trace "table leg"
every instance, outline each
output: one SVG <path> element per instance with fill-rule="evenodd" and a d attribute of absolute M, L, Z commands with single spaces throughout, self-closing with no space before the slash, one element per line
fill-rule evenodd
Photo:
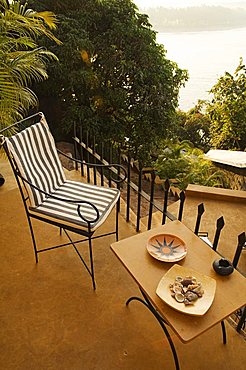
<path fill-rule="evenodd" d="M 176 370 L 180 370 L 180 368 L 178 358 L 175 347 L 172 340 L 170 335 L 165 325 L 166 324 L 167 324 L 163 318 L 154 307 L 151 303 L 146 295 L 140 287 L 140 290 L 142 294 L 144 299 L 143 299 L 139 297 L 134 297 L 136 296 L 131 297 L 127 300 L 126 305 L 128 306 L 129 303 L 134 300 L 141 302 L 143 304 L 150 310 L 157 320 L 162 328 L 167 338 L 172 351 L 173 356 L 176 368 Z"/>
<path fill-rule="evenodd" d="M 221 321 L 222 332 L 223 338 L 223 344 L 226 344 L 227 340 L 226 334 L 226 330 L 224 321 Z"/>

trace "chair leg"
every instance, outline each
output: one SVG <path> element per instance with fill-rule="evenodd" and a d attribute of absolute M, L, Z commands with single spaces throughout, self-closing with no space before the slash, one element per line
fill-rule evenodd
<path fill-rule="evenodd" d="M 93 286 L 94 291 L 96 288 L 94 273 L 94 264 L 93 259 L 92 246 L 92 242 L 91 237 L 90 235 L 88 239 L 89 241 L 89 249 L 90 257 L 91 271 L 91 275 Z"/>
<path fill-rule="evenodd" d="M 37 264 L 38 262 L 38 254 L 35 238 L 33 229 L 32 225 L 31 220 L 28 214 L 27 213 L 27 217 L 29 226 L 32 239 L 33 243 L 34 252 L 35 254 L 35 260 Z"/>
<path fill-rule="evenodd" d="M 59 228 L 60 232 L 60 237 L 62 234 L 62 228 L 61 227 Z"/>

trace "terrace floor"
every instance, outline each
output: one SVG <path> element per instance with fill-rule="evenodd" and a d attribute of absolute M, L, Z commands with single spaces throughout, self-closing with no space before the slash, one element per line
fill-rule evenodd
<path fill-rule="evenodd" d="M 98 290 L 93 291 L 90 278 L 72 248 L 66 248 L 41 254 L 36 266 L 27 223 L 19 194 L 9 168 L 1 159 L 0 168 L 6 179 L 5 183 L 0 189 L 0 215 L 1 235 L 0 258 L 1 262 L 0 279 L 0 368 L 6 370 L 12 369 L 19 370 L 31 369 L 44 370 L 113 370 L 117 369 L 134 370 L 144 370 L 175 369 L 170 349 L 159 325 L 146 308 L 134 301 L 127 309 L 124 302 L 132 295 L 138 294 L 138 288 L 133 280 L 114 255 L 110 249 L 110 245 L 115 239 L 111 236 L 94 241 L 95 272 Z M 223 345 L 220 325 L 216 326 L 202 336 L 187 344 L 182 344 L 176 336 L 172 335 L 180 361 L 182 370 L 232 369 L 245 370 L 246 348 L 244 339 L 226 322 L 228 341 L 227 345 Z M 36 222 L 38 239 L 42 246 L 58 243 L 60 239 L 65 239 L 56 228 Z M 120 239 L 135 234 L 134 228 L 120 215 Z M 106 231 L 115 219 L 109 219 L 103 227 Z"/>

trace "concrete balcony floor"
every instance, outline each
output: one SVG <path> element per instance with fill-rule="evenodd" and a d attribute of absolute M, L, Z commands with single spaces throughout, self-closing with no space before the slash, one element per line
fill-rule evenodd
<path fill-rule="evenodd" d="M 113 370 L 117 369 L 136 370 L 145 370 L 174 369 L 174 364 L 169 346 L 158 323 L 145 307 L 137 302 L 133 302 L 127 309 L 124 302 L 132 295 L 138 295 L 138 289 L 136 284 L 111 251 L 109 246 L 115 239 L 111 236 L 94 241 L 95 270 L 97 285 L 97 290 L 93 292 L 91 279 L 71 247 L 61 249 L 40 254 L 39 263 L 35 264 L 30 235 L 21 200 L 13 178 L 5 164 L 1 162 L 1 172 L 6 176 L 6 182 L 0 189 L 0 209 L 1 240 L 0 255 L 1 260 L 0 279 L 1 294 L 0 299 L 0 368 L 6 370 L 13 369 L 23 370 L 28 369 L 47 370 Z M 216 326 L 206 333 L 188 344 L 181 343 L 177 337 L 171 333 L 177 350 L 182 370 L 232 369 L 245 370 L 246 350 L 244 339 L 226 322 L 228 341 L 227 345 L 223 345 L 220 325 Z M 59 230 L 51 226 L 35 222 L 39 245 L 46 246 L 66 241 L 66 236 L 59 236 Z M 120 215 L 120 239 L 135 234 L 134 230 Z M 103 229 L 108 230 L 115 215 L 111 215 L 109 220 L 103 225 Z M 86 253 L 87 244 L 83 243 L 81 249 Z"/>

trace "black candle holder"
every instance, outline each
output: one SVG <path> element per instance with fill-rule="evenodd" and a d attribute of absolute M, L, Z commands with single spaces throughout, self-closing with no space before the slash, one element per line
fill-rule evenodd
<path fill-rule="evenodd" d="M 228 260 L 224 258 L 220 258 L 222 259 L 218 259 L 213 262 L 213 267 L 214 269 L 218 274 L 226 276 L 227 275 L 231 274 L 233 272 L 234 268 L 231 262 Z"/>

